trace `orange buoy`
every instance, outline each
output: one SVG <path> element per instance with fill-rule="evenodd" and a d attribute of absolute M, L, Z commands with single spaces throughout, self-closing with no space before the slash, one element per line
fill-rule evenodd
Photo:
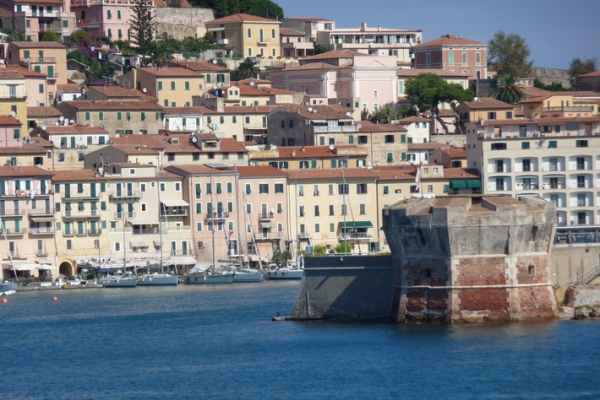
<path fill-rule="evenodd" d="M 1 300 L 1 303 L 5 304 L 8 303 L 8 299 L 4 298 Z"/>
<path fill-rule="evenodd" d="M 52 296 L 52 301 L 57 301 L 58 299 L 58 297 L 54 296 L 53 298 Z"/>

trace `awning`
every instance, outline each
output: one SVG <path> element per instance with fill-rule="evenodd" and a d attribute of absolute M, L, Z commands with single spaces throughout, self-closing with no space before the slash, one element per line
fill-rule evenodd
<path fill-rule="evenodd" d="M 186 206 L 190 206 L 188 205 L 190 204 L 183 200 L 162 200 L 161 202 L 164 206 L 171 207 Z"/>
<path fill-rule="evenodd" d="M 32 221 L 37 222 L 51 222 L 55 221 L 55 217 L 38 217 L 32 216 L 34 217 L 30 217 Z"/>
<path fill-rule="evenodd" d="M 50 265 L 41 264 L 37 265 L 36 269 L 41 270 L 49 270 L 54 268 L 54 265 Z"/>
<path fill-rule="evenodd" d="M 468 188 L 480 188 L 482 187 L 481 182 L 480 180 L 466 180 L 467 189 Z"/>
<path fill-rule="evenodd" d="M 31 270 L 36 269 L 41 266 L 40 265 L 40 264 L 33 263 L 29 261 L 13 261 L 12 268 L 11 268 L 11 264 L 10 261 L 6 261 L 2 263 L 3 267 L 3 269 L 9 269 L 18 270 L 16 271 L 27 270 Z"/>
<path fill-rule="evenodd" d="M 340 222 L 342 229 L 346 229 L 365 228 L 373 228 L 372 222 L 368 221 L 348 221 L 346 222 Z"/>
<path fill-rule="evenodd" d="M 463 189 L 467 188 L 467 181 L 465 180 L 451 180 L 450 183 L 451 188 L 456 189 Z"/>
<path fill-rule="evenodd" d="M 268 229 L 273 228 L 273 224 L 271 223 L 261 223 L 261 228 L 264 228 Z"/>

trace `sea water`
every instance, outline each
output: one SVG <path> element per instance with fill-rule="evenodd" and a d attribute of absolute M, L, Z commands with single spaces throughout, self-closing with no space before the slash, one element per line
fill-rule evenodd
<path fill-rule="evenodd" d="M 237 284 L 217 286 L 191 286 L 20 292 L 8 298 L 8 304 L 0 304 L 0 399 L 7 399 L 165 399 L 207 398 L 276 399 L 363 399 L 384 398 L 441 399 L 547 399 L 600 399 L 600 321 L 567 321 L 458 326 L 436 325 L 401 326 L 392 324 L 346 324 L 326 322 L 271 322 L 276 313 L 289 315 L 299 287 L 298 282 L 266 282 L 261 284 Z"/>

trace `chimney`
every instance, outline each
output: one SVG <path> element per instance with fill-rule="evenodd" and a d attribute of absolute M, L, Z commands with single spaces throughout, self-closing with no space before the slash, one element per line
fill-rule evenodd
<path fill-rule="evenodd" d="M 366 22 L 362 22 L 361 25 L 361 31 L 364 31 L 362 32 L 366 31 L 367 27 L 367 23 Z"/>

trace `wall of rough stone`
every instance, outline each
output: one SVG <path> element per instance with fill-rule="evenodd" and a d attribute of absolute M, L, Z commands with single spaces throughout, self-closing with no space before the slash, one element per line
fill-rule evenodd
<path fill-rule="evenodd" d="M 600 287 L 596 286 L 570 286 L 567 290 L 565 294 L 564 305 L 568 307 L 572 307 L 574 308 L 588 306 L 600 306 Z"/>
<path fill-rule="evenodd" d="M 534 67 L 534 77 L 538 79 L 545 84 L 549 85 L 553 83 L 560 83 L 566 88 L 570 88 L 571 86 L 569 81 L 568 70 L 557 69 L 537 67 Z"/>
<path fill-rule="evenodd" d="M 156 8 L 157 32 L 159 37 L 164 33 L 176 39 L 181 40 L 187 37 L 203 37 L 206 32 L 204 25 L 207 22 L 215 19 L 213 10 L 202 8 Z"/>

